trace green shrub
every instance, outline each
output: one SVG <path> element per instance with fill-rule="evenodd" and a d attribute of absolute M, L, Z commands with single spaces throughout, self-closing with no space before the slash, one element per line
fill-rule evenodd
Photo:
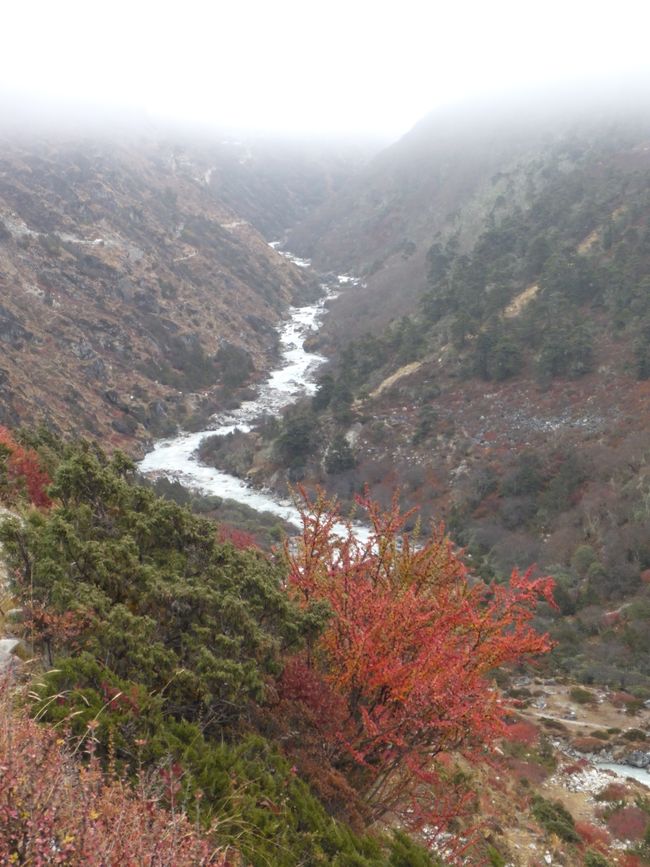
<path fill-rule="evenodd" d="M 323 606 L 303 612 L 292 606 L 282 588 L 280 568 L 256 550 L 240 550 L 217 541 L 215 525 L 191 514 L 183 505 L 156 497 L 152 490 L 135 483 L 132 463 L 118 452 L 110 460 L 93 446 L 70 447 L 57 467 L 52 492 L 58 503 L 47 512 L 30 513 L 23 522 L 5 521 L 0 533 L 16 579 L 16 592 L 48 615 L 35 622 L 34 638 L 55 664 L 32 687 L 38 698 L 34 712 L 77 741 L 80 757 L 89 743 L 108 767 L 128 776 L 161 767 L 178 788 L 178 801 L 197 824 L 216 819 L 220 841 L 232 844 L 252 867 L 330 864 L 340 867 L 434 867 L 436 860 L 408 836 L 355 833 L 343 822 L 333 818 L 275 745 L 256 732 L 252 720 L 262 716 L 265 685 L 281 668 L 283 653 L 299 646 L 306 636 L 317 634 L 327 616 Z M 174 489 L 167 492 L 182 500 L 182 494 Z"/>
<path fill-rule="evenodd" d="M 611 867 L 610 862 L 600 853 L 594 850 L 589 850 L 585 853 L 584 862 L 585 867 Z"/>
<path fill-rule="evenodd" d="M 559 802 L 546 800 L 541 796 L 535 795 L 532 802 L 532 811 L 535 818 L 547 833 L 556 835 L 567 842 L 580 842 L 580 838 L 575 828 L 575 822 L 568 810 Z"/>
<path fill-rule="evenodd" d="M 325 460 L 325 468 L 328 473 L 333 474 L 346 471 L 354 468 L 356 464 L 356 459 L 353 451 L 345 437 L 342 433 L 337 433 L 334 437 L 328 448 Z"/>
<path fill-rule="evenodd" d="M 586 690 L 581 687 L 576 686 L 571 688 L 569 695 L 570 695 L 571 700 L 581 705 L 593 703 L 595 700 L 593 695 L 590 691 Z"/>
<path fill-rule="evenodd" d="M 137 682 L 150 691 L 164 691 L 169 713 L 196 719 L 203 715 L 220 724 L 244 711 L 246 701 L 263 696 L 265 678 L 280 671 L 280 654 L 298 644 L 311 615 L 306 616 L 290 603 L 281 585 L 280 569 L 258 553 L 218 543 L 214 524 L 191 514 L 188 509 L 156 496 L 151 490 L 131 483 L 133 468 L 120 454 L 109 460 L 87 447 L 75 448 L 59 466 L 51 492 L 62 504 L 46 513 L 32 513 L 23 525 L 6 521 L 1 533 L 8 557 L 18 577 L 18 589 L 29 586 L 30 600 L 51 610 L 56 616 L 72 618 L 76 625 L 75 647 L 101 660 L 118 677 Z M 64 637 L 51 630 L 42 636 L 49 661 L 65 650 Z"/>

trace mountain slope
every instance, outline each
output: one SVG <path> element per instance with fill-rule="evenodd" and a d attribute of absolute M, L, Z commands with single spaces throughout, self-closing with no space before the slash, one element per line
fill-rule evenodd
<path fill-rule="evenodd" d="M 385 325 L 390 319 L 414 307 L 427 285 L 428 255 L 433 242 L 453 239 L 462 253 L 470 252 L 489 219 L 497 223 L 517 206 L 524 211 L 544 186 L 544 177 L 537 176 L 531 189 L 530 169 L 544 161 L 549 148 L 565 143 L 569 151 L 576 136 L 592 143 L 614 128 L 629 138 L 632 148 L 647 139 L 650 91 L 625 83 L 613 83 L 599 93 L 530 93 L 514 95 L 500 103 L 485 99 L 438 109 L 415 126 L 412 131 L 372 160 L 346 187 L 293 229 L 289 237 L 289 247 L 300 255 L 310 256 L 319 267 L 353 271 L 364 279 L 365 287 L 340 301 L 336 326 L 349 335 Z"/>
<path fill-rule="evenodd" d="M 267 366 L 275 348 L 275 324 L 291 300 L 317 291 L 306 275 L 274 251 L 252 225 L 220 201 L 187 156 L 182 163 L 175 148 L 155 141 L 50 140 L 11 139 L 0 145 L 0 338 L 3 350 L 0 366 L 0 421 L 12 425 L 44 421 L 64 431 L 73 430 L 103 436 L 109 443 L 164 432 L 198 407 L 191 393 L 208 391 L 220 382 L 222 392 L 243 384 Z M 228 396 L 212 394 L 212 404 Z"/>
<path fill-rule="evenodd" d="M 193 160 L 200 158 L 204 167 L 204 178 L 219 201 L 225 204 L 251 223 L 269 240 L 282 238 L 290 228 L 308 218 L 314 210 L 340 191 L 381 147 L 377 142 L 324 141 L 269 139 L 225 140 L 200 147 L 195 143 L 190 144 Z"/>

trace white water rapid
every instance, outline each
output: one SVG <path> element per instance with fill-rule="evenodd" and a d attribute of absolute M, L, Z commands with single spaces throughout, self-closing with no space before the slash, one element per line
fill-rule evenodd
<path fill-rule="evenodd" d="M 246 401 L 236 410 L 214 416 L 210 428 L 194 433 L 182 433 L 173 438 L 159 441 L 140 463 L 139 468 L 143 474 L 154 477 L 159 475 L 177 479 L 188 487 L 201 492 L 235 500 L 256 510 L 270 512 L 294 524 L 298 524 L 299 516 L 295 506 L 269 491 L 255 489 L 242 479 L 199 462 L 196 453 L 201 441 L 214 434 L 225 435 L 237 429 L 249 431 L 254 420 L 263 415 L 276 415 L 283 409 L 303 396 L 315 393 L 315 374 L 325 358 L 304 349 L 304 340 L 320 326 L 327 301 L 336 296 L 337 292 L 323 285 L 326 294 L 315 304 L 290 308 L 288 320 L 279 328 L 282 360 L 280 366 L 271 373 L 254 400 Z M 343 274 L 339 279 L 339 285 L 357 281 Z M 309 262 L 288 256 L 301 267 L 309 267 Z"/>

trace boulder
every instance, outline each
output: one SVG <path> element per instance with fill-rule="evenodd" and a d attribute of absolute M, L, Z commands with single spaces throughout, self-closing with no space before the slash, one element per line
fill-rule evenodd
<path fill-rule="evenodd" d="M 8 668 L 12 667 L 18 663 L 18 658 L 14 656 L 14 652 L 20 643 L 20 640 L 9 638 L 0 638 L 0 672 Z"/>
<path fill-rule="evenodd" d="M 621 760 L 621 762 L 638 768 L 648 768 L 650 765 L 650 752 L 645 752 L 641 750 L 634 750 L 624 756 Z"/>

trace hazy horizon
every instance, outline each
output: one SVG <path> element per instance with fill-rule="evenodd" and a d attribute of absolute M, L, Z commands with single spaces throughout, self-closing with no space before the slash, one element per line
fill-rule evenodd
<path fill-rule="evenodd" d="M 284 137 L 397 139 L 436 107 L 482 98 L 495 99 L 526 90 L 596 89 L 609 80 L 650 82 L 650 65 L 644 43 L 650 11 L 640 0 L 622 0 L 613 12 L 610 4 L 578 1 L 564 5 L 554 0 L 542 6 L 499 0 L 495 4 L 467 3 L 460 8 L 433 9 L 411 0 L 378 8 L 369 2 L 316 4 L 282 0 L 272 5 L 249 1 L 232 6 L 188 0 L 183 4 L 140 2 L 131 6 L 120 0 L 108 6 L 74 0 L 51 3 L 28 1 L 4 11 L 5 44 L 0 62 L 0 102 L 5 123 L 14 115 L 48 124 L 113 122 L 203 130 L 229 130 Z"/>

